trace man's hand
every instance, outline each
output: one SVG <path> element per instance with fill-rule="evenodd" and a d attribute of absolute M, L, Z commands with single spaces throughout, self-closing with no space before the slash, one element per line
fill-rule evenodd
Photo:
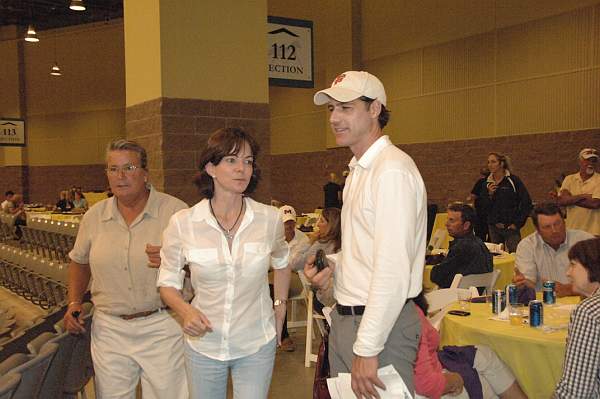
<path fill-rule="evenodd" d="M 74 334 L 78 334 L 85 333 L 84 323 L 83 319 L 84 311 L 81 303 L 76 302 L 72 302 L 68 307 L 63 318 L 65 328 L 69 333 Z M 73 313 L 74 313 L 78 316 L 76 318 Z"/>
<path fill-rule="evenodd" d="M 157 268 L 161 266 L 161 261 L 160 254 L 161 246 L 155 246 L 147 243 L 145 251 L 148 257 L 148 266 L 153 268 Z"/>
<path fill-rule="evenodd" d="M 514 268 L 514 275 L 512 281 L 517 287 L 518 288 L 527 287 L 535 289 L 535 282 L 532 281 L 526 278 L 524 274 L 522 274 L 518 268 Z"/>
<path fill-rule="evenodd" d="M 378 360 L 377 356 L 369 357 L 364 357 L 355 355 L 352 362 L 351 377 L 351 386 L 353 391 L 358 399 L 366 398 L 367 399 L 375 398 L 379 399 L 380 397 L 374 386 L 376 386 L 383 390 L 387 389 L 377 375 L 378 365 Z"/>
<path fill-rule="evenodd" d="M 305 265 L 303 270 L 304 274 L 313 287 L 318 289 L 323 290 L 327 289 L 331 278 L 333 273 L 335 269 L 335 265 L 331 262 L 329 262 L 329 265 L 319 272 L 317 268 L 314 266 L 315 256 L 311 256 L 307 261 Z"/>
<path fill-rule="evenodd" d="M 560 297 L 570 296 L 577 295 L 573 290 L 572 288 L 572 284 L 564 284 L 557 281 L 555 283 L 555 291 L 557 296 Z"/>

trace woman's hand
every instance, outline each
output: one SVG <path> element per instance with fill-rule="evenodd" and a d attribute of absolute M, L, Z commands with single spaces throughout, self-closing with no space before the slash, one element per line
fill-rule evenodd
<path fill-rule="evenodd" d="M 461 375 L 457 373 L 453 372 L 449 372 L 444 374 L 446 379 L 446 383 L 445 388 L 443 393 L 451 396 L 455 396 L 459 395 L 462 391 L 464 386 L 464 381 Z"/>
<path fill-rule="evenodd" d="M 84 311 L 81 303 L 77 302 L 73 302 L 69 304 L 69 305 L 63 317 L 65 329 L 72 334 L 80 334 L 85 332 L 83 317 L 84 315 Z"/>
<path fill-rule="evenodd" d="M 208 332 L 212 332 L 212 326 L 210 322 L 206 316 L 202 312 L 189 304 L 183 317 L 183 331 L 184 333 L 193 337 L 200 337 L 204 336 Z"/>

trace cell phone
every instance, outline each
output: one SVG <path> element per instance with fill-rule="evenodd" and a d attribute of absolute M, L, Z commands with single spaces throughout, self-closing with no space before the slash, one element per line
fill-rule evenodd
<path fill-rule="evenodd" d="M 328 267 L 328 262 L 325 253 L 323 249 L 319 249 L 316 254 L 314 264 L 317 268 L 318 271 L 322 271 L 325 267 Z"/>
<path fill-rule="evenodd" d="M 452 310 L 448 311 L 448 314 L 460 316 L 469 316 L 470 314 L 470 312 L 459 310 Z"/>

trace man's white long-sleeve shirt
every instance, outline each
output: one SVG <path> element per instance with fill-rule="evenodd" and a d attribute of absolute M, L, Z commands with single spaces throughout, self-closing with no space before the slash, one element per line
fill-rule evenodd
<path fill-rule="evenodd" d="M 334 295 L 339 304 L 352 306 L 361 305 L 366 306 L 353 348 L 355 355 L 368 357 L 377 355 L 383 348 L 389 334 L 407 299 L 417 296 L 421 290 L 426 242 L 427 208 L 425 186 L 414 161 L 405 153 L 393 145 L 387 136 L 381 136 L 358 160 L 354 157 L 349 164 L 350 170 L 343 193 L 344 205 L 342 211 L 342 251 L 340 263 L 335 270 Z"/>

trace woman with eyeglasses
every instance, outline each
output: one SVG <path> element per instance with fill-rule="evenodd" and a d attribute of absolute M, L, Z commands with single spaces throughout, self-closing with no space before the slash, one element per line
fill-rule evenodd
<path fill-rule="evenodd" d="M 228 376 L 231 372 L 234 399 L 263 399 L 267 397 L 273 369 L 276 345 L 280 343 L 289 285 L 288 247 L 284 237 L 284 226 L 277 209 L 257 202 L 246 196 L 254 191 L 259 180 L 259 172 L 256 163 L 259 148 L 253 137 L 240 128 L 219 129 L 209 137 L 206 149 L 201 153 L 196 183 L 204 197 L 198 204 L 173 216 L 163 236 L 160 273 L 158 283 L 162 299 L 182 317 L 185 336 L 186 369 L 191 398 L 225 399 Z M 183 264 L 189 264 L 195 296 L 191 304 L 184 301 L 180 292 L 183 286 Z M 270 267 L 274 269 L 274 302 L 270 300 L 267 274 Z"/>

